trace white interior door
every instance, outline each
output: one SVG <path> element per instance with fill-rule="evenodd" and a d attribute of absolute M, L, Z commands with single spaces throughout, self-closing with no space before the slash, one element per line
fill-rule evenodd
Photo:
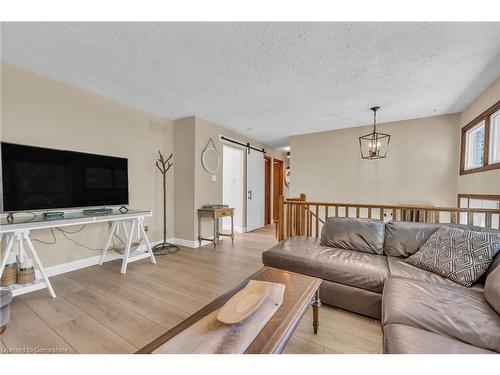
<path fill-rule="evenodd" d="M 244 170 L 245 150 L 224 145 L 223 148 L 223 203 L 228 205 L 234 209 L 234 230 L 241 233 L 243 230 L 243 217 L 245 202 Z M 224 230 L 231 230 L 231 217 L 224 217 L 222 220 Z"/>
<path fill-rule="evenodd" d="M 265 168 L 264 153 L 250 149 L 250 153 L 247 152 L 246 158 L 247 162 L 246 175 L 247 173 L 246 186 L 247 186 L 246 193 L 246 227 L 247 231 L 252 231 L 264 227 L 264 194 L 265 172 Z"/>

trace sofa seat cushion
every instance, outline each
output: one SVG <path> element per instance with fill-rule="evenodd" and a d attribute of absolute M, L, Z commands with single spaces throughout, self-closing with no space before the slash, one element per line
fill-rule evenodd
<path fill-rule="evenodd" d="M 500 313 L 500 267 L 496 267 L 494 271 L 487 277 L 485 286 L 484 291 L 485 297 L 489 304 L 494 308 L 499 315 Z"/>
<path fill-rule="evenodd" d="M 405 278 L 422 281 L 435 283 L 443 285 L 455 286 L 456 287 L 463 288 L 465 287 L 451 280 L 429 271 L 424 270 L 410 264 L 404 261 L 404 258 L 388 257 L 387 260 L 389 272 L 389 277 L 394 277 Z M 476 283 L 471 287 L 477 289 L 483 289 L 483 285 L 480 283 Z"/>
<path fill-rule="evenodd" d="M 364 315 L 375 319 L 380 320 L 381 316 L 382 294 L 380 293 L 347 285 L 329 281 L 327 280 L 323 280 L 320 287 L 320 297 L 321 303 L 341 308 L 341 309 Z"/>
<path fill-rule="evenodd" d="M 384 335 L 384 353 L 389 354 L 494 354 L 494 352 L 471 345 L 447 336 L 444 336 L 414 327 L 397 324 L 389 324 L 383 327 Z"/>
<path fill-rule="evenodd" d="M 272 248 L 263 253 L 262 258 L 265 265 L 317 277 L 322 279 L 381 293 L 383 289 L 384 281 L 388 274 L 388 268 L 385 256 L 378 255 L 343 249 L 331 248 L 320 245 L 319 239 L 300 236 L 295 236 L 281 242 Z"/>
<path fill-rule="evenodd" d="M 487 350 L 500 351 L 500 317 L 487 302 L 481 290 L 443 285 L 416 280 L 397 278 L 389 278 L 385 284 L 383 296 L 382 315 L 382 321 L 384 326 L 388 324 L 403 324 L 453 338 Z"/>

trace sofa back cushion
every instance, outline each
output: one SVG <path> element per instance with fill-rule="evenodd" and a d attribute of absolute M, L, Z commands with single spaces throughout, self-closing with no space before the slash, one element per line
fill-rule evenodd
<path fill-rule="evenodd" d="M 379 220 L 371 219 L 343 218 L 335 217 L 331 217 L 327 219 L 321 233 L 321 245 L 329 247 L 353 250 L 367 253 L 378 254 L 383 254 L 384 235 L 384 222 Z"/>
<path fill-rule="evenodd" d="M 390 256 L 404 257 L 405 258 L 410 256 L 417 252 L 430 237 L 434 233 L 443 226 L 447 226 L 466 230 L 470 230 L 479 232 L 496 233 L 500 233 L 500 231 L 493 229 L 488 229 L 481 227 L 456 224 L 449 224 L 443 223 L 439 224 L 433 223 L 407 222 L 403 221 L 390 221 L 385 224 L 385 233 L 384 254 Z"/>
<path fill-rule="evenodd" d="M 484 296 L 488 302 L 499 315 L 500 313 L 500 267 L 496 266 L 494 270 L 489 273 L 486 279 L 484 291 Z"/>
<path fill-rule="evenodd" d="M 390 221 L 385 224 L 385 233 L 384 254 L 390 256 L 404 257 L 405 258 L 417 252 L 420 247 L 428 240 L 431 235 L 439 229 L 442 225 L 438 224 L 413 222 L 395 221 Z"/>

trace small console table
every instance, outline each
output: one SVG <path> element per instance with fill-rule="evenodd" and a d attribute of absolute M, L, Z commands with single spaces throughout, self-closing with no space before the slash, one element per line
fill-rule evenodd
<path fill-rule="evenodd" d="M 12 291 L 13 296 L 24 294 L 36 290 L 47 288 L 51 296 L 55 299 L 56 295 L 36 250 L 29 235 L 32 230 L 52 228 L 67 226 L 108 222 L 110 225 L 105 236 L 104 243 L 99 260 L 101 266 L 105 260 L 107 252 L 111 244 L 113 235 L 120 225 L 124 228 L 125 240 L 125 246 L 122 263 L 121 273 L 126 273 L 127 264 L 140 259 L 149 258 L 152 263 L 156 263 L 144 226 L 144 218 L 152 215 L 151 211 L 130 210 L 124 213 L 115 208 L 112 213 L 100 214 L 85 214 L 81 211 L 66 212 L 64 218 L 51 220 L 37 214 L 30 217 L 19 217 L 10 222 L 2 218 L 0 224 L 0 241 L 5 235 L 7 244 L 0 265 L 0 276 L 2 274 L 10 254 L 14 251 L 14 243 L 18 242 L 17 253 L 21 263 L 26 255 L 25 243 L 32 255 L 35 267 L 39 272 L 41 277 L 31 284 L 25 285 L 14 285 L 4 288 Z M 146 246 L 146 251 L 137 255 L 131 254 L 132 240 L 136 231 Z"/>
<path fill-rule="evenodd" d="M 220 236 L 224 236 L 231 237 L 231 240 L 234 244 L 234 208 L 203 208 L 198 210 L 198 239 L 200 246 L 203 240 L 212 242 L 215 249 L 219 240 Z M 201 235 L 201 219 L 204 217 L 208 217 L 212 218 L 214 223 L 213 228 L 213 238 L 203 238 Z M 219 219 L 225 217 L 231 217 L 231 230 L 230 234 L 221 233 L 219 227 Z"/>

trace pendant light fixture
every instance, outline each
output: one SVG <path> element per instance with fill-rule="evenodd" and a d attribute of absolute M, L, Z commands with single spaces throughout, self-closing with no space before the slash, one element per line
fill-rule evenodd
<path fill-rule="evenodd" d="M 369 134 L 359 137 L 359 142 L 360 146 L 361 156 L 364 159 L 368 159 L 372 160 L 377 159 L 381 159 L 386 157 L 390 139 L 391 136 L 388 134 L 377 132 L 376 127 L 376 113 L 380 108 L 379 106 L 375 106 L 370 109 L 373 111 L 374 120 L 373 125 L 373 131 Z"/>

